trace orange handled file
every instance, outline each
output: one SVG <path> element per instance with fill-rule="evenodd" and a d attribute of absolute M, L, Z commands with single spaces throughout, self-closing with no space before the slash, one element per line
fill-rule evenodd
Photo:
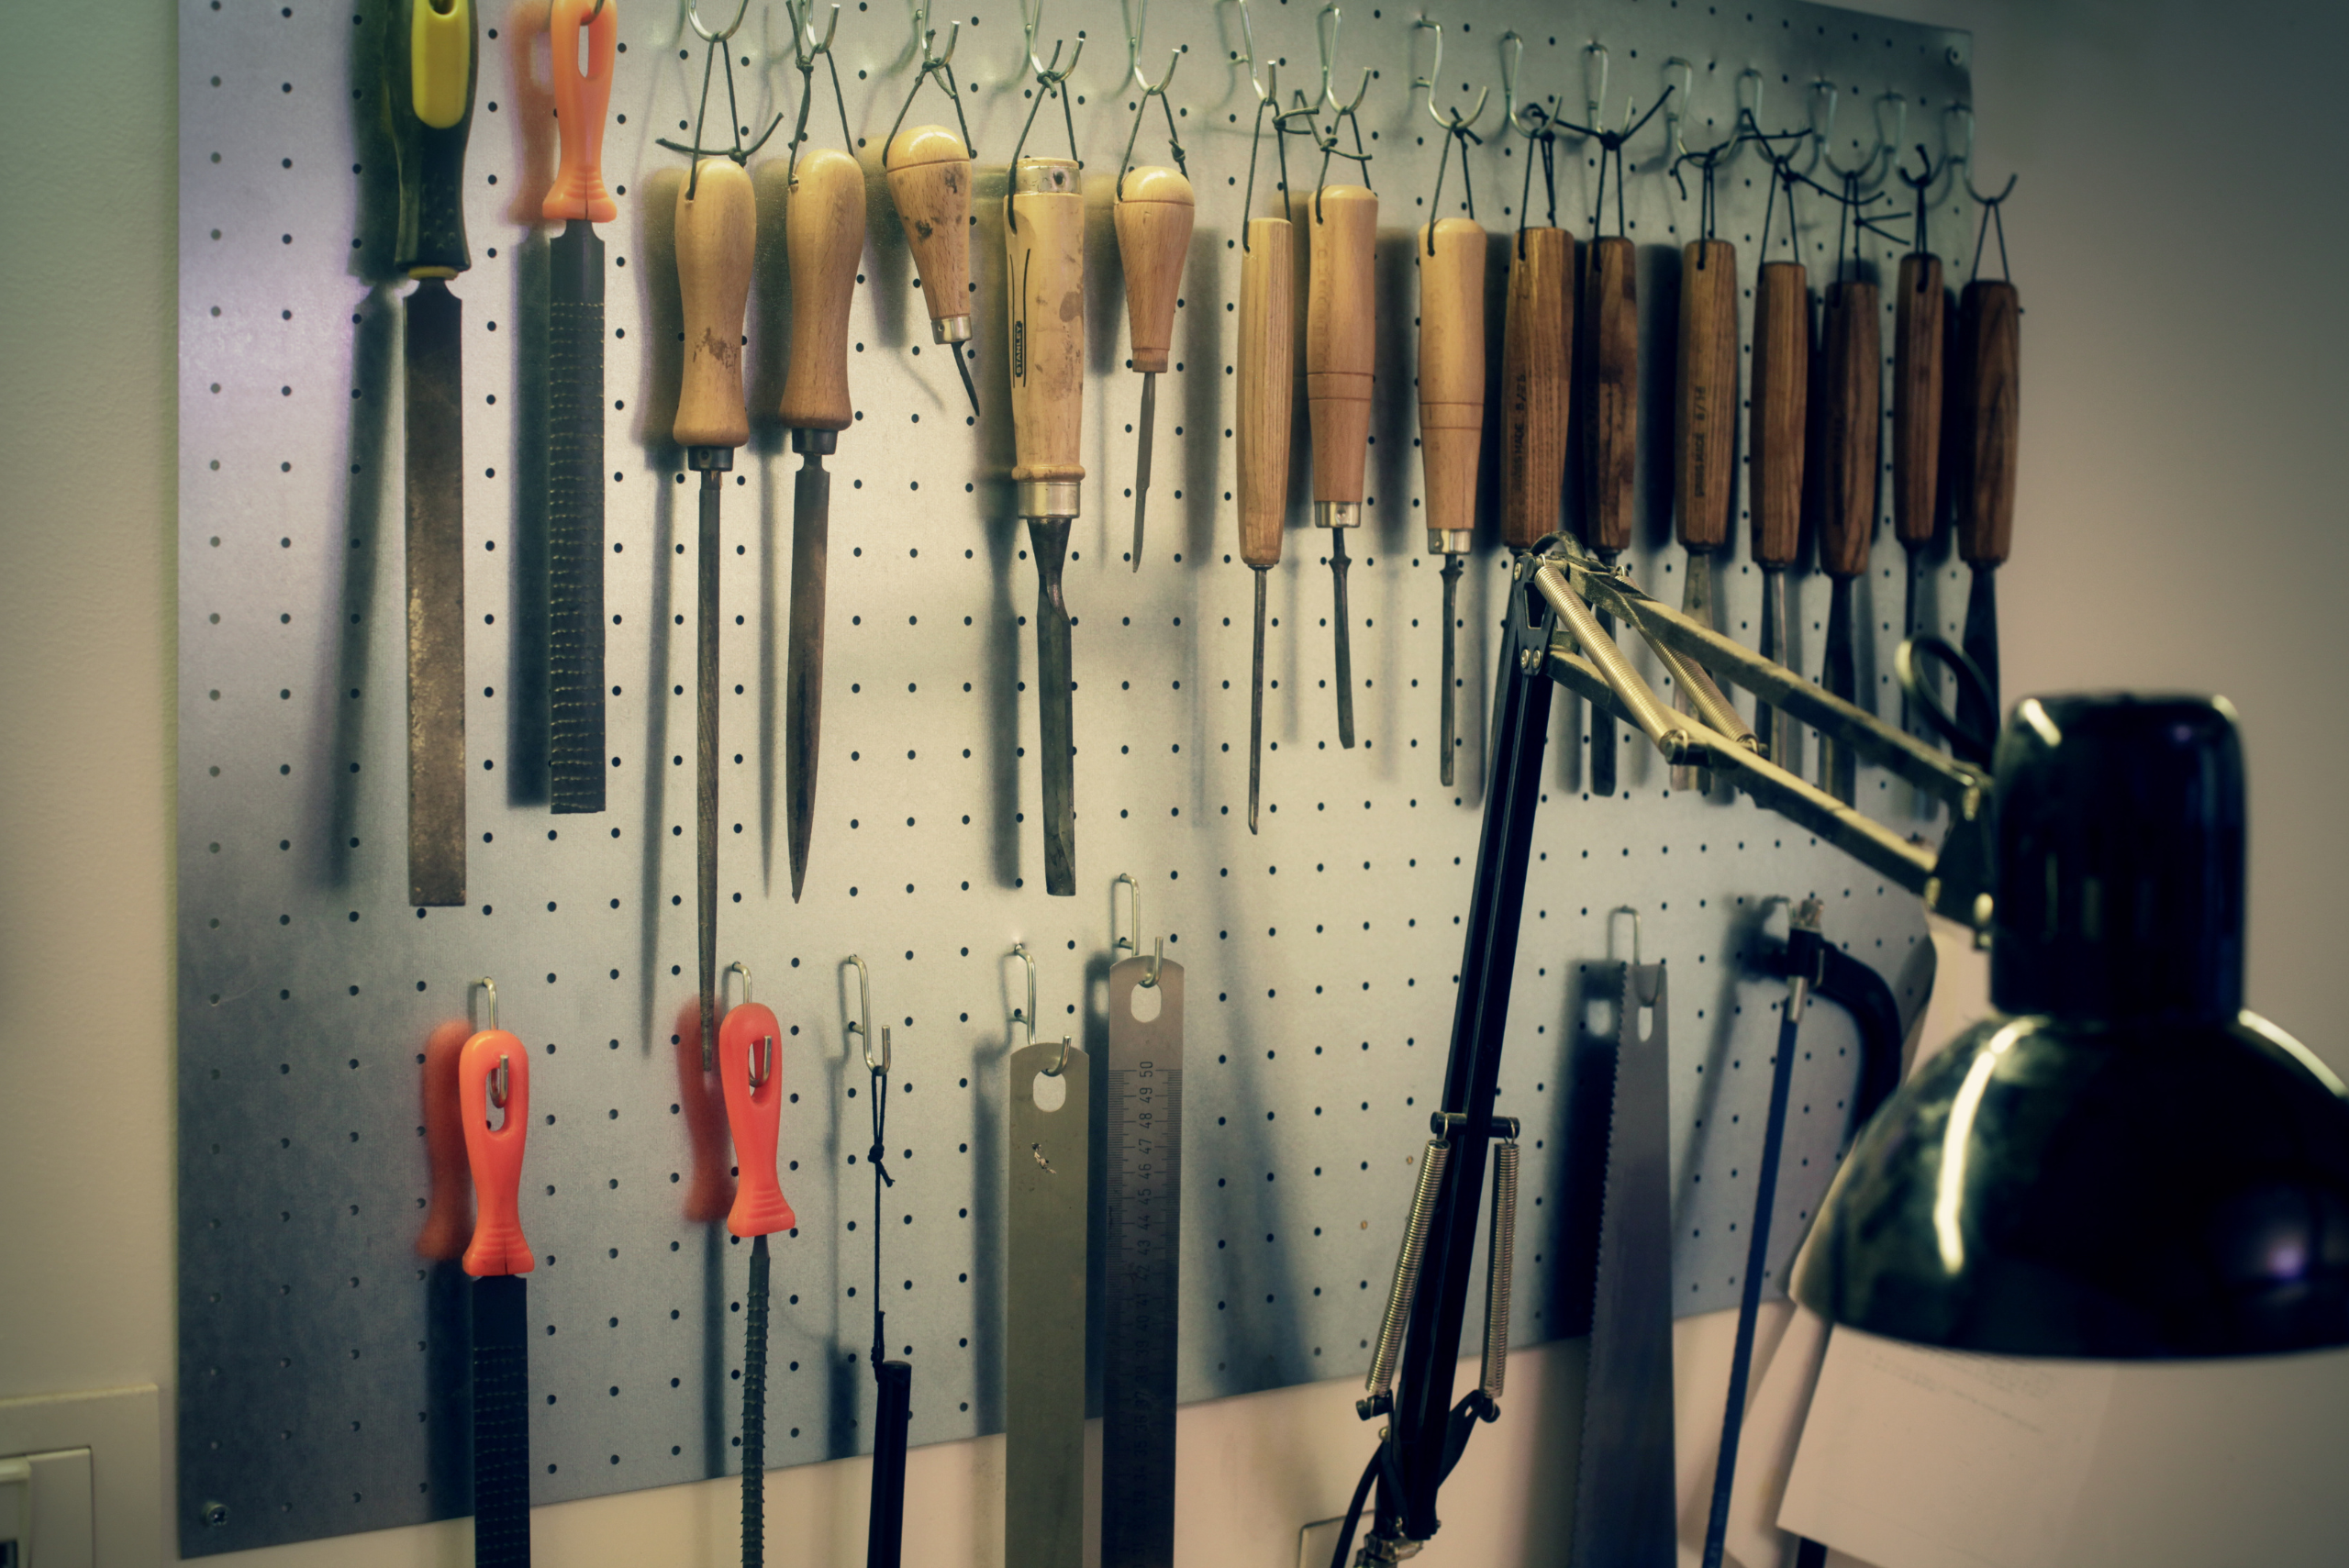
<path fill-rule="evenodd" d="M 729 1010 L 719 1029 L 718 1060 L 736 1154 L 740 1185 L 727 1226 L 735 1236 L 762 1236 L 796 1228 L 796 1216 L 780 1190 L 777 1174 L 780 1106 L 783 1099 L 780 1073 L 782 1030 L 773 1012 L 763 1005 L 745 1002 Z"/>
<path fill-rule="evenodd" d="M 553 93 L 562 149 L 560 167 L 542 206 L 542 216 L 546 220 L 583 219 L 601 223 L 616 220 L 618 206 L 605 186 L 601 166 L 603 139 L 613 76 L 618 28 L 618 0 L 552 0 L 550 23 Z M 586 33 L 586 71 L 580 68 L 579 34 Z"/>
<path fill-rule="evenodd" d="M 479 1207 L 473 1235 L 462 1261 L 466 1273 L 476 1277 L 531 1273 L 535 1260 L 518 1221 L 518 1188 L 529 1124 L 529 1057 L 521 1042 L 511 1032 L 494 1029 L 474 1033 L 464 1044 L 459 1062 L 459 1086 L 466 1150 Z M 503 1119 L 493 1128 L 490 1118 L 494 1108 Z M 502 1105 L 494 1105 L 502 1083 Z"/>

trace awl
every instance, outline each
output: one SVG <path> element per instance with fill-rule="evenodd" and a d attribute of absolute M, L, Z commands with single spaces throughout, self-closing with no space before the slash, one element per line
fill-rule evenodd
<path fill-rule="evenodd" d="M 1712 627 L 1712 555 L 1727 543 L 1734 476 L 1735 424 L 1738 403 L 1738 293 L 1735 248 L 1728 242 L 1705 238 L 1684 246 L 1679 312 L 1675 439 L 1675 530 L 1686 551 L 1682 612 L 1703 626 Z M 1675 766 L 1672 774 L 1674 789 L 1709 789 L 1709 771 Z M 1684 713 L 1696 712 L 1689 692 L 1675 686 L 1675 706 Z"/>
<path fill-rule="evenodd" d="M 1375 355 L 1375 282 L 1374 267 L 1377 196 L 1364 186 L 1340 184 L 1317 189 L 1309 203 L 1309 261 L 1306 342 L 1308 398 L 1313 455 L 1314 525 L 1330 530 L 1338 723 L 1341 746 L 1351 749 L 1355 742 L 1348 613 L 1345 530 L 1362 523 Z"/>
<path fill-rule="evenodd" d="M 1281 558 L 1289 478 L 1294 401 L 1295 329 L 1295 239 L 1293 223 L 1284 217 L 1248 220 L 1241 265 L 1238 351 L 1239 552 L 1254 575 L 1248 817 L 1251 833 L 1257 831 L 1263 728 L 1267 574 Z"/>
<path fill-rule="evenodd" d="M 1428 550 L 1440 557 L 1442 595 L 1439 774 L 1448 787 L 1454 780 L 1457 587 L 1464 560 L 1472 547 L 1483 428 L 1486 368 L 1485 317 L 1486 233 L 1473 219 L 1448 217 L 1419 228 L 1415 252 L 1419 276 L 1419 403 Z"/>
<path fill-rule="evenodd" d="M 959 372 L 975 417 L 980 407 L 963 349 L 971 335 L 969 233 L 971 226 L 971 159 L 961 137 L 945 126 L 925 125 L 902 129 L 887 142 L 885 162 L 887 183 L 918 270 L 935 344 L 945 347 Z"/>
<path fill-rule="evenodd" d="M 1631 541 L 1634 521 L 1639 374 L 1635 251 L 1630 239 L 1620 236 L 1593 239 L 1585 267 L 1582 313 L 1586 409 L 1584 418 L 1585 541 L 1609 569 Z M 1594 795 L 1612 795 L 1617 790 L 1617 740 L 1613 717 L 1592 704 L 1589 714 L 1588 789 Z M 1611 616 L 1597 611 L 1600 630 L 1612 634 Z"/>
<path fill-rule="evenodd" d="M 1146 504 L 1151 477 L 1156 376 L 1169 367 L 1173 321 L 1195 217 L 1194 193 L 1186 177 L 1175 168 L 1148 166 L 1129 170 L 1119 183 L 1113 213 L 1128 302 L 1132 368 L 1142 374 L 1135 481 L 1131 570 L 1138 573 L 1142 558 Z"/>

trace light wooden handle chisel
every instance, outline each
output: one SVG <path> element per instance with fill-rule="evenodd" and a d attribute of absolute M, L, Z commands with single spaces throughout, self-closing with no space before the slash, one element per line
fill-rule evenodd
<path fill-rule="evenodd" d="M 1306 335 L 1307 384 L 1313 453 L 1313 495 L 1318 525 L 1350 527 L 1360 522 L 1371 408 L 1375 326 L 1375 240 L 1378 198 L 1369 189 L 1353 184 L 1324 187 L 1308 208 L 1310 261 Z"/>
<path fill-rule="evenodd" d="M 1878 514 L 1882 373 L 1880 298 L 1875 283 L 1848 280 L 1830 285 L 1825 308 L 1822 447 L 1827 466 L 1820 543 L 1820 567 L 1831 576 L 1848 578 L 1865 573 Z"/>
<path fill-rule="evenodd" d="M 1753 556 L 1756 563 L 1776 570 L 1791 565 L 1798 556 L 1807 425 L 1810 328 L 1807 274 L 1799 262 L 1765 262 L 1759 271 L 1754 317 L 1749 443 L 1749 501 Z"/>
<path fill-rule="evenodd" d="M 1085 342 L 1083 242 L 1085 219 L 1076 163 L 1067 160 L 1022 159 L 1014 170 L 1007 228 L 1011 385 L 1016 461 L 1012 477 L 1020 493 L 1017 509 L 1021 517 L 1075 517 L 1084 468 L 1080 461 Z"/>
<path fill-rule="evenodd" d="M 1738 405 L 1738 295 L 1735 248 L 1721 240 L 1697 240 L 1685 247 L 1680 295 L 1675 432 L 1675 527 L 1679 541 L 1691 552 L 1711 552 L 1727 542 L 1733 476 L 1735 412 Z"/>
<path fill-rule="evenodd" d="M 790 345 L 780 409 L 782 423 L 790 428 L 840 431 L 854 417 L 846 371 L 850 313 L 865 236 L 864 172 L 852 156 L 836 149 L 802 150 L 786 196 L 786 252 L 792 289 Z"/>
<path fill-rule="evenodd" d="M 2010 282 L 1977 280 L 1967 284 L 1960 298 L 1959 372 L 1964 401 L 1958 412 L 1958 428 L 1966 447 L 1961 474 L 1958 543 L 1961 558 L 1973 564 L 1996 565 L 2009 559 L 2017 487 L 2015 457 L 2019 425 L 2019 295 Z"/>
<path fill-rule="evenodd" d="M 1609 237 L 1592 241 L 1586 265 L 1582 321 L 1586 358 L 1585 475 L 1588 505 L 1586 543 L 1596 550 L 1611 552 L 1629 548 L 1632 538 L 1637 449 L 1638 377 L 1637 302 L 1633 244 L 1626 238 Z"/>
<path fill-rule="evenodd" d="M 1896 305 L 1893 427 L 1894 518 L 1896 536 L 1905 547 L 1930 545 L 1936 531 L 1943 395 L 1945 300 L 1941 261 L 1931 254 L 1910 253 L 1900 261 Z"/>
<path fill-rule="evenodd" d="M 1435 552 L 1465 553 L 1472 541 L 1482 439 L 1486 374 L 1485 294 L 1486 238 L 1485 229 L 1471 219 L 1448 217 L 1417 231 L 1418 258 L 1420 275 L 1419 398 L 1429 550 Z"/>

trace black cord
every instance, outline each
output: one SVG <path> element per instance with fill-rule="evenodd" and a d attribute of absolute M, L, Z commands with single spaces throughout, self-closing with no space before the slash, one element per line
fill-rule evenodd
<path fill-rule="evenodd" d="M 870 1357 L 876 1374 L 885 1356 L 885 1320 L 881 1285 L 882 1273 L 883 1198 L 885 1187 L 895 1184 L 885 1166 L 885 1125 L 888 1083 L 885 1069 L 872 1069 L 870 1100 L 873 1140 L 867 1151 L 867 1160 L 874 1172 L 873 1288 L 874 1339 Z"/>

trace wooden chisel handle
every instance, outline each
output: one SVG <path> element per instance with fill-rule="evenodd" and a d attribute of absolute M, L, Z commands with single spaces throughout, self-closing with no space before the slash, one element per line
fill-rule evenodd
<path fill-rule="evenodd" d="M 1894 520 L 1897 538 L 1906 547 L 1930 544 L 1936 530 L 1943 393 L 1945 299 L 1941 261 L 1931 254 L 1914 253 L 1904 256 L 1899 265 L 1895 320 L 1893 439 Z"/>
<path fill-rule="evenodd" d="M 1486 373 L 1485 289 L 1487 242 L 1485 229 L 1472 219 L 1450 217 L 1420 228 L 1416 239 L 1419 279 L 1419 403 L 1429 548 L 1431 552 L 1465 553 L 1472 543 L 1482 437 Z"/>
<path fill-rule="evenodd" d="M 1120 183 L 1113 216 L 1128 302 L 1133 370 L 1144 373 L 1163 373 L 1168 369 L 1173 321 L 1195 217 L 1194 194 L 1187 179 L 1175 169 L 1152 166 L 1130 169 Z"/>
<path fill-rule="evenodd" d="M 1637 308 L 1634 247 L 1627 238 L 1610 237 L 1592 241 L 1586 264 L 1582 317 L 1586 358 L 1585 473 L 1588 504 L 1586 543 L 1598 550 L 1620 550 L 1631 544 L 1637 452 L 1638 366 Z"/>
<path fill-rule="evenodd" d="M 1306 342 L 1308 397 L 1313 454 L 1313 491 L 1318 524 L 1350 527 L 1359 522 L 1359 506 L 1363 499 L 1375 359 L 1375 244 L 1378 198 L 1369 189 L 1355 185 L 1325 186 L 1308 206 L 1310 251 Z"/>
<path fill-rule="evenodd" d="M 1240 554 L 1252 568 L 1269 568 L 1280 562 L 1287 496 L 1294 398 L 1295 227 L 1286 218 L 1257 218 L 1246 225 L 1247 249 L 1241 261 L 1238 357 L 1238 440 Z"/>
<path fill-rule="evenodd" d="M 785 240 L 792 291 L 790 347 L 780 409 L 783 425 L 795 429 L 841 430 L 852 422 L 853 415 L 846 372 L 849 318 L 865 234 L 865 188 L 863 169 L 850 154 L 834 149 L 808 149 L 800 153 L 785 199 Z"/>
<path fill-rule="evenodd" d="M 1749 443 L 1749 504 L 1753 560 L 1765 567 L 1789 567 L 1798 557 L 1806 437 L 1810 327 L 1807 273 L 1799 262 L 1766 262 L 1760 268 L 1755 295 Z"/>
<path fill-rule="evenodd" d="M 2015 496 L 2019 406 L 2019 296 L 2011 283 L 1977 280 L 1967 284 L 1961 296 L 1958 339 L 1961 405 L 1958 428 L 1965 446 L 1958 492 L 1961 512 L 1958 533 L 1959 554 L 1971 564 L 1996 565 L 2007 560 L 2009 551 Z"/>
<path fill-rule="evenodd" d="M 1011 474 L 1019 492 L 1017 508 L 1020 517 L 1076 517 L 1084 470 L 1080 461 L 1085 339 L 1084 301 L 1084 207 L 1077 163 L 1068 160 L 1022 159 L 1013 171 L 1007 229 L 1015 465 Z"/>
<path fill-rule="evenodd" d="M 395 270 L 415 278 L 449 278 L 470 268 L 462 206 L 463 164 L 473 106 L 478 54 L 473 0 L 398 0 L 385 35 L 388 107 L 400 190 L 400 210 L 394 260 Z"/>
<path fill-rule="evenodd" d="M 1557 528 L 1566 455 L 1575 308 L 1575 242 L 1569 232 L 1554 228 L 1521 229 L 1512 239 L 1503 342 L 1500 517 L 1503 541 L 1512 550 L 1527 550 Z"/>
<path fill-rule="evenodd" d="M 749 439 L 741 363 L 742 328 L 751 273 L 755 235 L 755 198 L 751 176 L 728 158 L 702 159 L 695 176 L 679 189 L 675 224 L 676 254 L 683 302 L 684 370 L 674 438 L 684 448 L 740 447 Z"/>
<path fill-rule="evenodd" d="M 962 341 L 969 338 L 970 299 L 971 159 L 959 135 L 944 126 L 930 125 L 903 128 L 889 142 L 886 152 L 887 183 L 918 272 L 936 342 Z"/>
<path fill-rule="evenodd" d="M 1720 550 L 1727 541 L 1733 478 L 1735 414 L 1738 404 L 1738 289 L 1734 247 L 1721 240 L 1697 240 L 1685 247 L 1681 280 L 1675 414 L 1675 524 L 1678 539 L 1689 550 L 1701 553 Z"/>
<path fill-rule="evenodd" d="M 560 166 L 542 206 L 542 217 L 549 221 L 577 219 L 604 223 L 617 218 L 617 206 L 603 182 L 601 159 L 617 46 L 618 0 L 553 0 L 550 18 L 552 86 L 562 151 Z M 588 62 L 584 73 L 580 67 L 579 34 L 586 33 Z"/>
<path fill-rule="evenodd" d="M 1823 452 L 1828 467 L 1820 533 L 1820 566 L 1831 576 L 1853 578 L 1865 570 L 1878 514 L 1882 377 L 1880 297 L 1875 283 L 1850 280 L 1831 284 L 1826 303 Z"/>

